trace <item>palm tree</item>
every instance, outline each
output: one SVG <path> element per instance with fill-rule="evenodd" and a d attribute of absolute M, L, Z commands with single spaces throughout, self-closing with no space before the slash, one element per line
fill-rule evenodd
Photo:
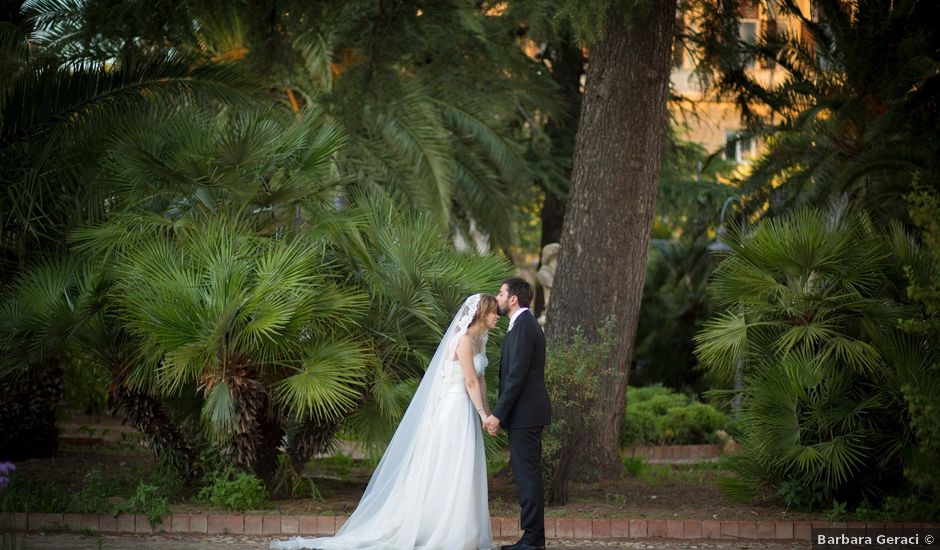
<path fill-rule="evenodd" d="M 276 466 L 277 447 L 281 444 L 285 416 L 310 416 L 319 420 L 333 420 L 353 408 L 371 358 L 365 343 L 347 337 L 365 303 L 361 295 L 332 281 L 322 245 L 300 236 L 286 240 L 260 237 L 240 220 L 221 215 L 165 227 L 123 226 L 140 232 L 141 239 L 114 252 L 115 285 L 111 292 L 117 313 L 134 342 L 136 364 L 124 384 L 144 388 L 163 396 L 175 396 L 194 391 L 202 398 L 201 422 L 229 463 L 270 480 Z"/>
<path fill-rule="evenodd" d="M 786 32 L 771 23 L 754 44 L 745 43 L 738 35 L 738 14 L 743 0 L 703 0 L 701 6 L 700 32 L 696 37 L 702 56 L 702 74 L 715 82 L 718 91 L 738 104 L 753 133 L 767 136 L 767 150 L 743 181 L 753 211 L 769 207 L 769 215 L 800 207 L 846 199 L 854 207 L 867 209 L 878 224 L 907 216 L 903 198 L 915 180 L 935 189 L 940 183 L 935 99 L 938 82 L 940 35 L 932 21 L 940 17 L 939 4 L 924 0 L 853 2 L 826 0 L 813 2 L 814 15 L 802 12 L 793 0 L 771 0 L 768 9 L 777 16 L 790 16 L 800 23 L 799 31 Z M 780 82 L 769 86 L 747 66 L 755 60 L 778 67 L 786 77 Z"/>
<path fill-rule="evenodd" d="M 185 103 L 201 96 L 228 102 L 244 97 L 244 72 L 230 65 L 208 64 L 189 55 L 171 51 L 131 52 L 115 60 L 63 57 L 59 52 L 38 42 L 38 20 L 35 13 L 21 8 L 21 27 L 5 24 L 0 29 L 0 54 L 4 58 L 0 100 L 0 212 L 0 270 L 21 269 L 27 265 L 31 250 L 58 249 L 70 227 L 102 219 L 108 210 L 109 190 L 93 184 L 104 147 L 119 121 L 136 118 L 151 105 Z"/>
<path fill-rule="evenodd" d="M 240 211 L 243 220 L 260 233 L 273 235 L 286 230 L 294 231 L 315 216 L 317 223 L 325 223 L 334 204 L 342 180 L 337 173 L 334 161 L 346 140 L 340 130 L 315 109 L 306 109 L 295 117 L 270 109 L 255 108 L 213 113 L 194 107 L 184 107 L 171 112 L 164 110 L 122 124 L 105 154 L 99 178 L 111 192 L 110 200 L 115 211 L 147 212 L 176 219 L 198 217 L 208 212 Z"/>
<path fill-rule="evenodd" d="M 439 331 L 468 293 L 495 288 L 509 270 L 500 259 L 455 252 L 431 218 L 400 212 L 392 198 L 357 193 L 345 196 L 346 208 L 335 210 L 336 188 L 341 181 L 331 166 L 344 139 L 315 112 L 305 111 L 296 119 L 269 110 L 211 115 L 187 108 L 162 119 L 128 125 L 102 166 L 116 206 L 130 213 L 113 216 L 112 223 L 73 232 L 78 251 L 109 266 L 111 285 L 104 298 L 114 322 L 125 334 L 121 364 L 138 365 L 121 373 L 119 386 L 138 394 L 157 396 L 165 406 L 178 399 L 195 401 L 205 414 L 188 422 L 206 427 L 232 463 L 273 480 L 275 449 L 283 442 L 286 446 L 285 476 L 300 471 L 311 454 L 328 449 L 340 429 L 378 449 L 387 441 L 436 346 Z M 296 321 L 255 336 L 252 308 L 266 308 L 274 320 L 286 316 Z M 280 269 L 260 264 L 263 251 L 287 255 Z M 286 271 L 297 273 L 298 280 L 273 283 L 264 279 Z M 153 433 L 160 425 L 142 426 L 144 433 Z M 286 340 L 295 346 L 268 348 Z M 301 371 L 304 361 L 313 361 L 310 371 Z M 176 360 L 184 354 L 193 369 Z M 185 439 L 199 441 L 198 433 Z"/>
<path fill-rule="evenodd" d="M 353 188 L 385 188 L 409 207 L 430 213 L 442 228 L 469 236 L 472 225 L 489 235 L 493 245 L 507 249 L 519 242 L 512 223 L 519 215 L 518 202 L 528 202 L 532 176 L 524 152 L 527 143 L 541 139 L 541 121 L 556 110 L 549 75 L 525 55 L 515 37 L 514 19 L 488 15 L 485 10 L 447 1 L 433 6 L 412 2 L 386 8 L 370 2 L 351 2 L 338 9 L 335 4 L 314 2 L 302 10 L 278 14 L 287 31 L 285 41 L 304 61 L 285 69 L 289 77 L 284 84 L 308 104 L 319 105 L 343 127 L 351 142 L 340 162 L 341 170 L 355 177 Z"/>
<path fill-rule="evenodd" d="M 129 352 L 128 337 L 113 315 L 113 307 L 107 300 L 109 284 L 103 271 L 73 254 L 48 260 L 30 267 L 15 280 L 0 306 L 0 348 L 3 352 L 0 373 L 8 406 L 3 407 L 6 443 L 3 447 L 16 453 L 6 458 L 27 458 L 52 454 L 58 448 L 56 416 L 63 394 L 63 372 L 73 364 L 101 365 L 110 378 L 107 385 L 109 402 L 127 421 L 141 432 L 145 440 L 158 457 L 173 462 L 186 480 L 197 476 L 194 441 L 176 425 L 163 404 L 152 395 L 124 383 L 133 362 Z"/>
<path fill-rule="evenodd" d="M 726 380 L 732 378 L 737 357 L 743 355 L 745 364 L 741 416 L 741 443 L 744 450 L 728 462 L 740 478 L 726 481 L 725 488 L 743 498 L 762 488 L 776 489 L 792 506 L 818 508 L 837 500 L 856 504 L 867 498 L 874 503 L 899 487 L 914 441 L 903 398 L 902 385 L 925 380 L 936 353 L 897 329 L 897 320 L 912 313 L 905 297 L 904 265 L 922 264 L 925 256 L 916 243 L 895 224 L 888 235 L 879 234 L 864 215 L 833 216 L 805 209 L 786 219 L 767 220 L 750 234 L 738 231 L 729 242 L 733 251 L 717 267 L 711 287 L 716 305 L 726 311 L 707 323 L 696 338 L 699 358 L 708 371 Z"/>
<path fill-rule="evenodd" d="M 259 108 L 233 113 L 217 104 L 212 114 L 183 100 L 205 90 L 227 101 L 237 73 L 217 68 L 212 59 L 240 59 L 227 50 L 225 26 L 197 25 L 196 42 L 186 43 L 187 33 L 176 35 L 177 49 L 123 35 L 89 34 L 87 28 L 57 24 L 56 10 L 81 11 L 80 3 L 52 0 L 33 4 L 45 33 L 50 70 L 40 74 L 65 94 L 70 77 L 83 94 L 74 108 L 63 101 L 49 114 L 39 102 L 23 124 L 4 110 L 4 135 L 18 147 L 4 148 L 3 164 L 28 175 L 4 181 L 5 191 L 23 198 L 4 218 L 14 261 L 24 266 L 29 242 L 54 242 L 69 233 L 76 254 L 101 275 L 92 309 L 72 326 L 70 343 L 110 369 L 116 399 L 157 450 L 172 450 L 183 463 L 192 460 L 192 445 L 204 438 L 188 430 L 195 425 L 221 447 L 234 464 L 271 480 L 277 445 L 286 442 L 290 466 L 299 470 L 306 458 L 330 445 L 340 427 L 379 445 L 402 411 L 448 317 L 468 293 L 494 288 L 509 269 L 502 260 L 454 252 L 440 228 L 451 199 L 437 201 L 430 217 L 397 212 L 396 205 L 407 204 L 415 155 L 392 159 L 399 187 L 383 181 L 349 183 L 368 161 L 348 161 L 337 126 L 348 120 L 321 89 L 305 97 L 294 88 L 295 103 L 281 113 Z M 387 142 L 432 158 L 435 139 L 463 155 L 467 181 L 503 185 L 523 171 L 509 161 L 515 146 L 500 132 L 519 123 L 511 88 L 489 89 L 512 105 L 513 122 L 483 111 L 473 94 L 462 89 L 466 103 L 455 110 L 434 78 L 416 82 L 405 69 L 399 76 L 411 91 L 395 104 L 372 110 L 379 117 L 402 116 L 406 141 L 376 124 Z M 486 193 L 466 187 L 479 212 L 508 225 L 510 216 L 497 216 L 509 201 L 486 201 Z M 60 204 L 27 186 L 37 181 L 50 190 L 60 185 L 81 192 Z M 454 156 L 443 158 L 436 184 L 462 181 Z M 22 102 L 30 95 L 15 88 L 35 77 L 24 69 L 3 96 Z M 261 291 L 279 280 L 268 268 L 276 264 L 293 274 L 283 290 Z M 173 408 L 176 401 L 194 402 L 203 413 L 195 418 Z M 375 152 L 385 154 L 376 135 L 357 134 L 350 142 L 369 140 Z M 118 59 L 112 68 L 92 60 L 104 52 Z M 143 78 L 147 68 L 166 68 L 153 83 Z M 162 428 L 175 422 L 182 432 L 173 435 Z M 62 166 L 50 164 L 51 151 L 59 152 Z M 351 97 L 344 108 L 366 108 Z M 163 99 L 159 109 L 143 100 Z M 191 94 L 161 93 L 162 87 Z M 218 78 L 203 85 L 205 73 Z"/>
<path fill-rule="evenodd" d="M 353 195 L 355 207 L 348 212 L 358 222 L 334 241 L 333 258 L 349 278 L 349 282 L 367 293 L 369 307 L 362 323 L 362 331 L 373 343 L 378 359 L 362 404 L 344 423 L 344 428 L 374 452 L 381 450 L 387 442 L 405 409 L 439 342 L 441 333 L 466 296 L 475 292 L 494 292 L 511 270 L 505 261 L 497 257 L 457 251 L 443 238 L 436 223 L 430 217 L 401 212 L 394 201 L 386 196 Z M 489 388 L 496 389 L 495 380 L 491 380 Z M 491 349 L 499 344 L 495 337 Z"/>
<path fill-rule="evenodd" d="M 489 236 L 493 245 L 506 249 L 518 243 L 513 220 L 525 214 L 517 204 L 536 200 L 531 194 L 530 162 L 549 161 L 541 129 L 545 117 L 556 110 L 550 77 L 541 65 L 526 57 L 517 39 L 516 19 L 488 13 L 485 7 L 471 7 L 461 2 L 444 2 L 430 6 L 416 1 L 386 7 L 369 2 L 282 2 L 275 5 L 242 5 L 221 10 L 213 3 L 154 3 L 156 12 L 170 11 L 169 20 L 187 19 L 193 32 L 186 32 L 158 21 L 138 20 L 127 3 L 103 2 L 86 8 L 73 0 L 48 0 L 37 5 L 41 21 L 49 21 L 50 43 L 75 42 L 79 51 L 96 56 L 118 55 L 130 45 L 161 50 L 167 46 L 209 62 L 229 60 L 258 72 L 267 84 L 269 104 L 297 113 L 314 106 L 342 128 L 350 141 L 337 162 L 351 194 L 359 189 L 384 188 L 406 207 L 429 212 L 444 231 L 469 237 L 473 227 Z M 89 24 L 53 25 L 51 21 L 85 21 Z M 531 144 L 532 161 L 524 159 L 525 148 Z M 76 10 L 82 17 L 64 17 Z"/>
<path fill-rule="evenodd" d="M 74 262 L 57 258 L 35 266 L 30 277 L 22 277 L 11 283 L 0 304 L 0 387 L 3 395 L 2 424 L 4 459 L 15 459 L 52 456 L 58 448 L 58 430 L 56 426 L 56 411 L 63 394 L 62 378 L 64 365 L 76 351 L 72 336 L 80 318 L 91 280 L 90 274 Z"/>

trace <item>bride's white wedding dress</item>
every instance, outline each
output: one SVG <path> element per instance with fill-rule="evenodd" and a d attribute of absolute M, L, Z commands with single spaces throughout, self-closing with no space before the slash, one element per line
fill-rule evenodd
<path fill-rule="evenodd" d="M 472 301 L 476 295 L 469 298 L 445 334 L 440 347 L 356 510 L 332 538 L 299 538 L 272 542 L 271 547 L 279 549 L 434 550 L 490 550 L 492 545 L 485 458 L 481 422 L 467 391 L 459 363 L 453 358 L 457 338 L 465 332 L 476 306 Z M 488 362 L 484 352 L 474 355 L 473 362 L 478 377 L 483 374 Z M 441 354 L 452 359 L 442 362 Z"/>

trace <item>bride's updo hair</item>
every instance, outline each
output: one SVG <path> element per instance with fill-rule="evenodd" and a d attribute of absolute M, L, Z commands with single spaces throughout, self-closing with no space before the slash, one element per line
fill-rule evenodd
<path fill-rule="evenodd" d="M 481 294 L 476 312 L 469 326 L 473 326 L 481 319 L 485 318 L 490 313 L 497 311 L 498 304 L 496 299 L 494 296 L 487 294 Z"/>

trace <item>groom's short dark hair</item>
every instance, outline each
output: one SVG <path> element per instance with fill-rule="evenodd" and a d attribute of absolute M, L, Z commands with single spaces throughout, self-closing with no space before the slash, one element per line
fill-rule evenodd
<path fill-rule="evenodd" d="M 520 307 L 529 307 L 533 296 L 533 292 L 531 287 L 527 281 L 519 277 L 511 277 L 502 282 L 507 286 L 508 296 L 516 296 Z"/>

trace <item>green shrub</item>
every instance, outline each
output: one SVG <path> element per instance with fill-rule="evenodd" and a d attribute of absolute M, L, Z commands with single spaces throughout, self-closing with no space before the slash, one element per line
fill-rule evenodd
<path fill-rule="evenodd" d="M 575 456 L 579 448 L 584 445 L 589 434 L 583 427 L 591 424 L 596 414 L 596 408 L 589 405 L 596 400 L 605 371 L 607 358 L 613 341 L 612 336 L 616 323 L 611 317 L 597 334 L 598 343 L 590 342 L 579 329 L 566 341 L 553 343 L 547 350 L 545 376 L 553 410 L 553 422 L 543 431 L 542 462 L 542 474 L 547 505 L 563 505 L 567 499 L 569 482 L 575 466 Z"/>
<path fill-rule="evenodd" d="M 655 398 L 662 397 L 678 398 L 676 405 L 684 404 L 687 400 L 682 395 L 678 394 L 670 388 L 658 384 L 644 387 L 628 387 L 628 394 L 630 402 L 636 404 L 649 402 Z"/>
<path fill-rule="evenodd" d="M 695 401 L 685 395 L 668 388 L 658 385 L 641 388 L 628 387 L 627 404 L 621 428 L 620 444 L 624 446 L 643 444 L 697 444 L 717 441 L 716 431 L 729 429 L 729 418 L 713 406 Z"/>
<path fill-rule="evenodd" d="M 917 495 L 908 495 L 903 497 L 889 497 L 878 507 L 872 508 L 866 503 L 858 507 L 854 514 L 854 521 L 879 522 L 920 521 L 930 521 L 934 522 L 940 520 L 940 502 Z"/>
<path fill-rule="evenodd" d="M 108 499 L 111 488 L 105 479 L 101 470 L 99 467 L 94 467 L 85 474 L 81 489 L 73 495 L 70 511 L 79 511 L 87 513 L 107 513 L 110 509 Z"/>
<path fill-rule="evenodd" d="M 628 406 L 621 429 L 620 442 L 622 446 L 626 446 L 655 443 L 662 441 L 663 437 L 663 432 L 657 417 L 655 414 L 637 407 L 632 407 Z"/>
<path fill-rule="evenodd" d="M 350 474 L 355 464 L 355 460 L 350 456 L 341 452 L 339 452 L 327 457 L 319 458 L 314 461 L 318 466 L 322 467 L 337 476 L 345 478 Z"/>
<path fill-rule="evenodd" d="M 919 310 L 919 314 L 902 322 L 902 329 L 916 336 L 934 350 L 940 348 L 940 222 L 936 214 L 940 207 L 940 196 L 934 191 L 928 191 L 919 185 L 915 185 L 915 192 L 908 197 L 911 217 L 922 231 L 921 236 L 930 257 L 918 270 L 915 261 L 905 266 L 906 277 L 910 284 L 906 290 Z M 906 402 L 912 428 L 917 440 L 916 446 L 904 471 L 906 477 L 927 500 L 940 500 L 940 467 L 937 463 L 937 458 L 940 454 L 940 362 L 934 362 L 925 372 L 901 388 Z"/>
<path fill-rule="evenodd" d="M 723 429 L 727 426 L 728 420 L 727 416 L 714 408 L 713 406 L 698 402 L 693 402 L 684 407 L 674 407 L 668 410 L 661 421 L 661 425 L 664 439 L 669 443 L 686 444 L 711 443 L 717 441 L 716 431 Z"/>
<path fill-rule="evenodd" d="M 115 515 L 129 513 L 145 515 L 152 527 L 161 522 L 162 518 L 170 513 L 168 497 L 162 494 L 160 488 L 140 481 L 134 494 L 124 503 L 115 506 L 113 512 Z"/>
<path fill-rule="evenodd" d="M 682 407 L 689 403 L 690 399 L 686 395 L 675 393 L 668 394 L 651 394 L 649 398 L 636 403 L 636 408 L 647 411 L 655 415 L 660 416 L 665 415 L 671 408 Z"/>
<path fill-rule="evenodd" d="M 639 456 L 632 456 L 628 457 L 624 457 L 622 461 L 627 472 L 634 477 L 640 476 L 646 469 L 647 465 L 645 457 Z"/>
<path fill-rule="evenodd" d="M 197 498 L 202 501 L 214 507 L 226 510 L 237 511 L 260 509 L 265 505 L 267 497 L 264 485 L 261 479 L 252 474 L 244 473 L 234 474 L 228 471 L 214 474 L 210 478 L 209 484 L 198 492 Z"/>
<path fill-rule="evenodd" d="M 111 511 L 111 505 L 107 502 L 110 496 L 129 493 L 130 487 L 122 487 L 121 480 L 105 477 L 99 467 L 92 467 L 83 477 L 78 489 L 67 488 L 16 472 L 10 478 L 10 483 L 5 492 L 6 501 L 9 507 L 8 512 L 55 513 L 59 512 L 82 513 L 107 513 Z"/>

